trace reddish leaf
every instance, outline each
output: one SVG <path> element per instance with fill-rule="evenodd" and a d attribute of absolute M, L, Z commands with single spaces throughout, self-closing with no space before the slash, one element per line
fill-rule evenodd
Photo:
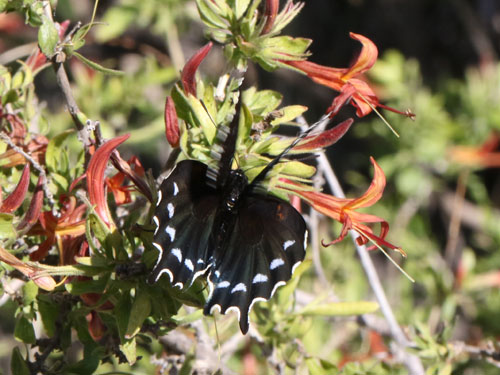
<path fill-rule="evenodd" d="M 327 147 L 332 145 L 338 141 L 349 129 L 353 122 L 351 118 L 344 121 L 333 128 L 316 135 L 311 136 L 304 138 L 306 139 L 294 148 L 297 150 L 313 150 Z"/>
<path fill-rule="evenodd" d="M 24 217 L 23 221 L 19 224 L 18 229 L 20 230 L 33 225 L 37 222 L 40 215 L 43 203 L 44 192 L 43 191 L 43 185 L 45 182 L 45 175 L 40 174 L 37 185 L 36 185 L 30 205 L 26 214 Z"/>
<path fill-rule="evenodd" d="M 20 179 L 17 186 L 11 194 L 5 199 L 0 207 L 0 212 L 6 213 L 10 213 L 14 211 L 21 205 L 25 198 L 28 189 L 30 178 L 30 169 L 29 164 L 26 164 L 24 168 Z"/>

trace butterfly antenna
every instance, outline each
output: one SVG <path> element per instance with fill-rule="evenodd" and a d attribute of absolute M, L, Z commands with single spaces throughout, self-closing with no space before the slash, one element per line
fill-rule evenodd
<path fill-rule="evenodd" d="M 266 176 L 272 169 L 275 165 L 279 163 L 280 159 L 286 155 L 289 152 L 300 142 L 314 130 L 319 127 L 328 124 L 330 121 L 330 112 L 321 117 L 316 123 L 312 124 L 309 128 L 304 131 L 287 147 L 269 163 L 266 166 L 254 179 L 249 186 L 250 189 L 252 189 L 258 184 L 264 180 Z"/>
<path fill-rule="evenodd" d="M 200 102 L 202 106 L 206 112 L 211 121 L 215 128 L 217 128 L 217 125 L 215 121 L 208 110 L 208 109 L 205 104 L 203 100 L 200 100 Z"/>

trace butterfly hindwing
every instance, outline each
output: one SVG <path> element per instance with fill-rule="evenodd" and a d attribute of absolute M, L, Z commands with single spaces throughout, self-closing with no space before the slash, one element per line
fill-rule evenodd
<path fill-rule="evenodd" d="M 159 197 L 153 220 L 157 226 L 154 237 L 153 244 L 160 252 L 157 262 L 150 276 L 150 282 L 156 282 L 163 273 L 168 274 L 172 285 L 182 288 L 189 282 L 191 283 L 210 266 L 211 249 L 208 244 L 212 226 L 220 200 L 216 190 L 208 185 L 206 176 L 208 167 L 203 163 L 192 160 L 186 160 L 178 163 L 174 170 L 163 182 L 159 191 Z"/>
<path fill-rule="evenodd" d="M 243 196 L 239 205 L 235 227 L 230 235 L 223 254 L 218 254 L 214 260 L 214 266 L 209 278 L 212 290 L 204 310 L 205 315 L 211 313 L 213 309 L 218 307 L 223 314 L 233 309 L 238 312 L 241 331 L 246 334 L 249 325 L 248 318 L 249 312 L 254 302 L 266 300 L 272 297 L 277 287 L 283 285 L 290 279 L 294 269 L 305 257 L 305 243 L 307 234 L 305 222 L 301 215 L 288 203 L 272 196 L 252 194 Z"/>

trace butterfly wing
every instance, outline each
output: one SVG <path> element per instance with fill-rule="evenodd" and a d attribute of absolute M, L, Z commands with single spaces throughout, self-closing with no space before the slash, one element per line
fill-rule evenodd
<path fill-rule="evenodd" d="M 241 198 L 235 226 L 228 240 L 224 255 L 214 258 L 214 268 L 209 277 L 211 285 L 211 293 L 204 309 L 204 314 L 210 314 L 215 309 L 219 309 L 222 314 L 234 310 L 238 312 L 240 328 L 243 333 L 247 333 L 249 326 L 248 314 L 254 302 L 268 300 L 279 286 L 284 285 L 291 277 L 294 269 L 304 259 L 307 234 L 306 226 L 303 218 L 290 204 L 277 198 L 270 196 L 252 194 Z"/>
<path fill-rule="evenodd" d="M 203 163 L 193 160 L 186 160 L 178 163 L 174 170 L 161 184 L 158 201 L 153 220 L 157 227 L 154 235 L 153 244 L 159 251 L 158 260 L 149 277 L 149 282 L 156 282 L 164 272 L 169 275 L 171 284 L 182 288 L 188 282 L 192 282 L 210 267 L 212 252 L 209 245 L 209 239 L 220 198 L 215 189 L 207 185 L 207 180 L 206 176 L 208 167 Z"/>

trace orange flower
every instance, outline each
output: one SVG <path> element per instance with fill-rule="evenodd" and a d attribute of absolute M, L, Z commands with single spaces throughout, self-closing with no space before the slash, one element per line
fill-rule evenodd
<path fill-rule="evenodd" d="M 125 172 L 124 168 L 112 177 L 105 179 L 105 183 L 114 196 L 115 202 L 118 205 L 126 204 L 132 202 L 131 191 L 133 191 L 134 187 L 130 185 L 124 185 L 125 179 L 128 177 L 130 180 L 132 173 L 136 178 L 135 180 L 142 178 L 144 175 L 144 170 L 140 162 L 137 157 L 133 156 L 126 162 L 121 159 L 120 165 L 121 167 L 126 166 Z"/>
<path fill-rule="evenodd" d="M 500 142 L 500 138 L 497 134 L 493 133 L 489 137 L 480 147 L 466 146 L 455 146 L 450 151 L 450 157 L 456 162 L 468 166 L 482 167 L 487 168 L 496 167 L 500 167 L 500 152 L 495 152 Z"/>
<path fill-rule="evenodd" d="M 60 217 L 55 217 L 51 211 L 42 212 L 39 218 L 40 226 L 33 227 L 30 232 L 31 234 L 44 235 L 48 238 L 43 243 L 39 245 L 38 249 L 30 255 L 30 260 L 40 260 L 44 258 L 56 242 L 61 253 L 61 259 L 65 258 L 64 254 L 66 249 L 69 245 L 65 241 L 85 234 L 85 220 L 81 220 L 86 209 L 85 205 L 76 206 L 76 197 L 70 197 L 65 201 Z"/>
<path fill-rule="evenodd" d="M 309 61 L 280 61 L 306 74 L 315 82 L 331 88 L 340 93 L 333 101 L 331 107 L 327 110 L 332 113 L 331 118 L 337 113 L 341 106 L 347 102 L 352 98 L 352 105 L 357 108 L 356 113 L 358 117 L 362 117 L 370 113 L 374 107 L 382 107 L 401 114 L 410 115 L 380 104 L 376 95 L 367 83 L 357 77 L 371 68 L 374 64 L 378 56 L 378 50 L 375 44 L 369 39 L 359 34 L 350 33 L 350 37 L 362 43 L 362 49 L 357 59 L 351 67 L 347 68 L 335 68 L 323 66 Z"/>
<path fill-rule="evenodd" d="M 300 186 L 292 181 L 286 181 L 286 185 L 280 185 L 279 187 L 290 191 L 304 199 L 307 203 L 317 211 L 342 223 L 343 227 L 339 236 L 337 239 L 324 246 L 328 246 L 344 239 L 350 229 L 355 230 L 360 236 L 357 240 L 358 244 L 362 245 L 371 240 L 378 245 L 401 251 L 401 249 L 386 241 L 385 238 L 389 230 L 389 226 L 387 222 L 381 218 L 373 215 L 356 212 L 358 208 L 369 207 L 376 203 L 381 197 L 386 183 L 385 175 L 379 166 L 372 157 L 371 160 L 375 171 L 372 183 L 364 194 L 357 198 L 352 199 L 346 198 L 340 198 L 319 192 L 292 188 L 293 185 Z M 376 235 L 372 229 L 364 223 L 380 223 L 381 227 L 379 235 Z"/>
<path fill-rule="evenodd" d="M 1 247 L 0 248 L 0 261 L 1 261 L 15 268 L 24 274 L 24 275 L 33 280 L 36 285 L 45 290 L 52 291 L 56 286 L 56 282 L 51 276 L 47 275 L 45 271 L 32 262 L 24 262 L 13 255 Z"/>

